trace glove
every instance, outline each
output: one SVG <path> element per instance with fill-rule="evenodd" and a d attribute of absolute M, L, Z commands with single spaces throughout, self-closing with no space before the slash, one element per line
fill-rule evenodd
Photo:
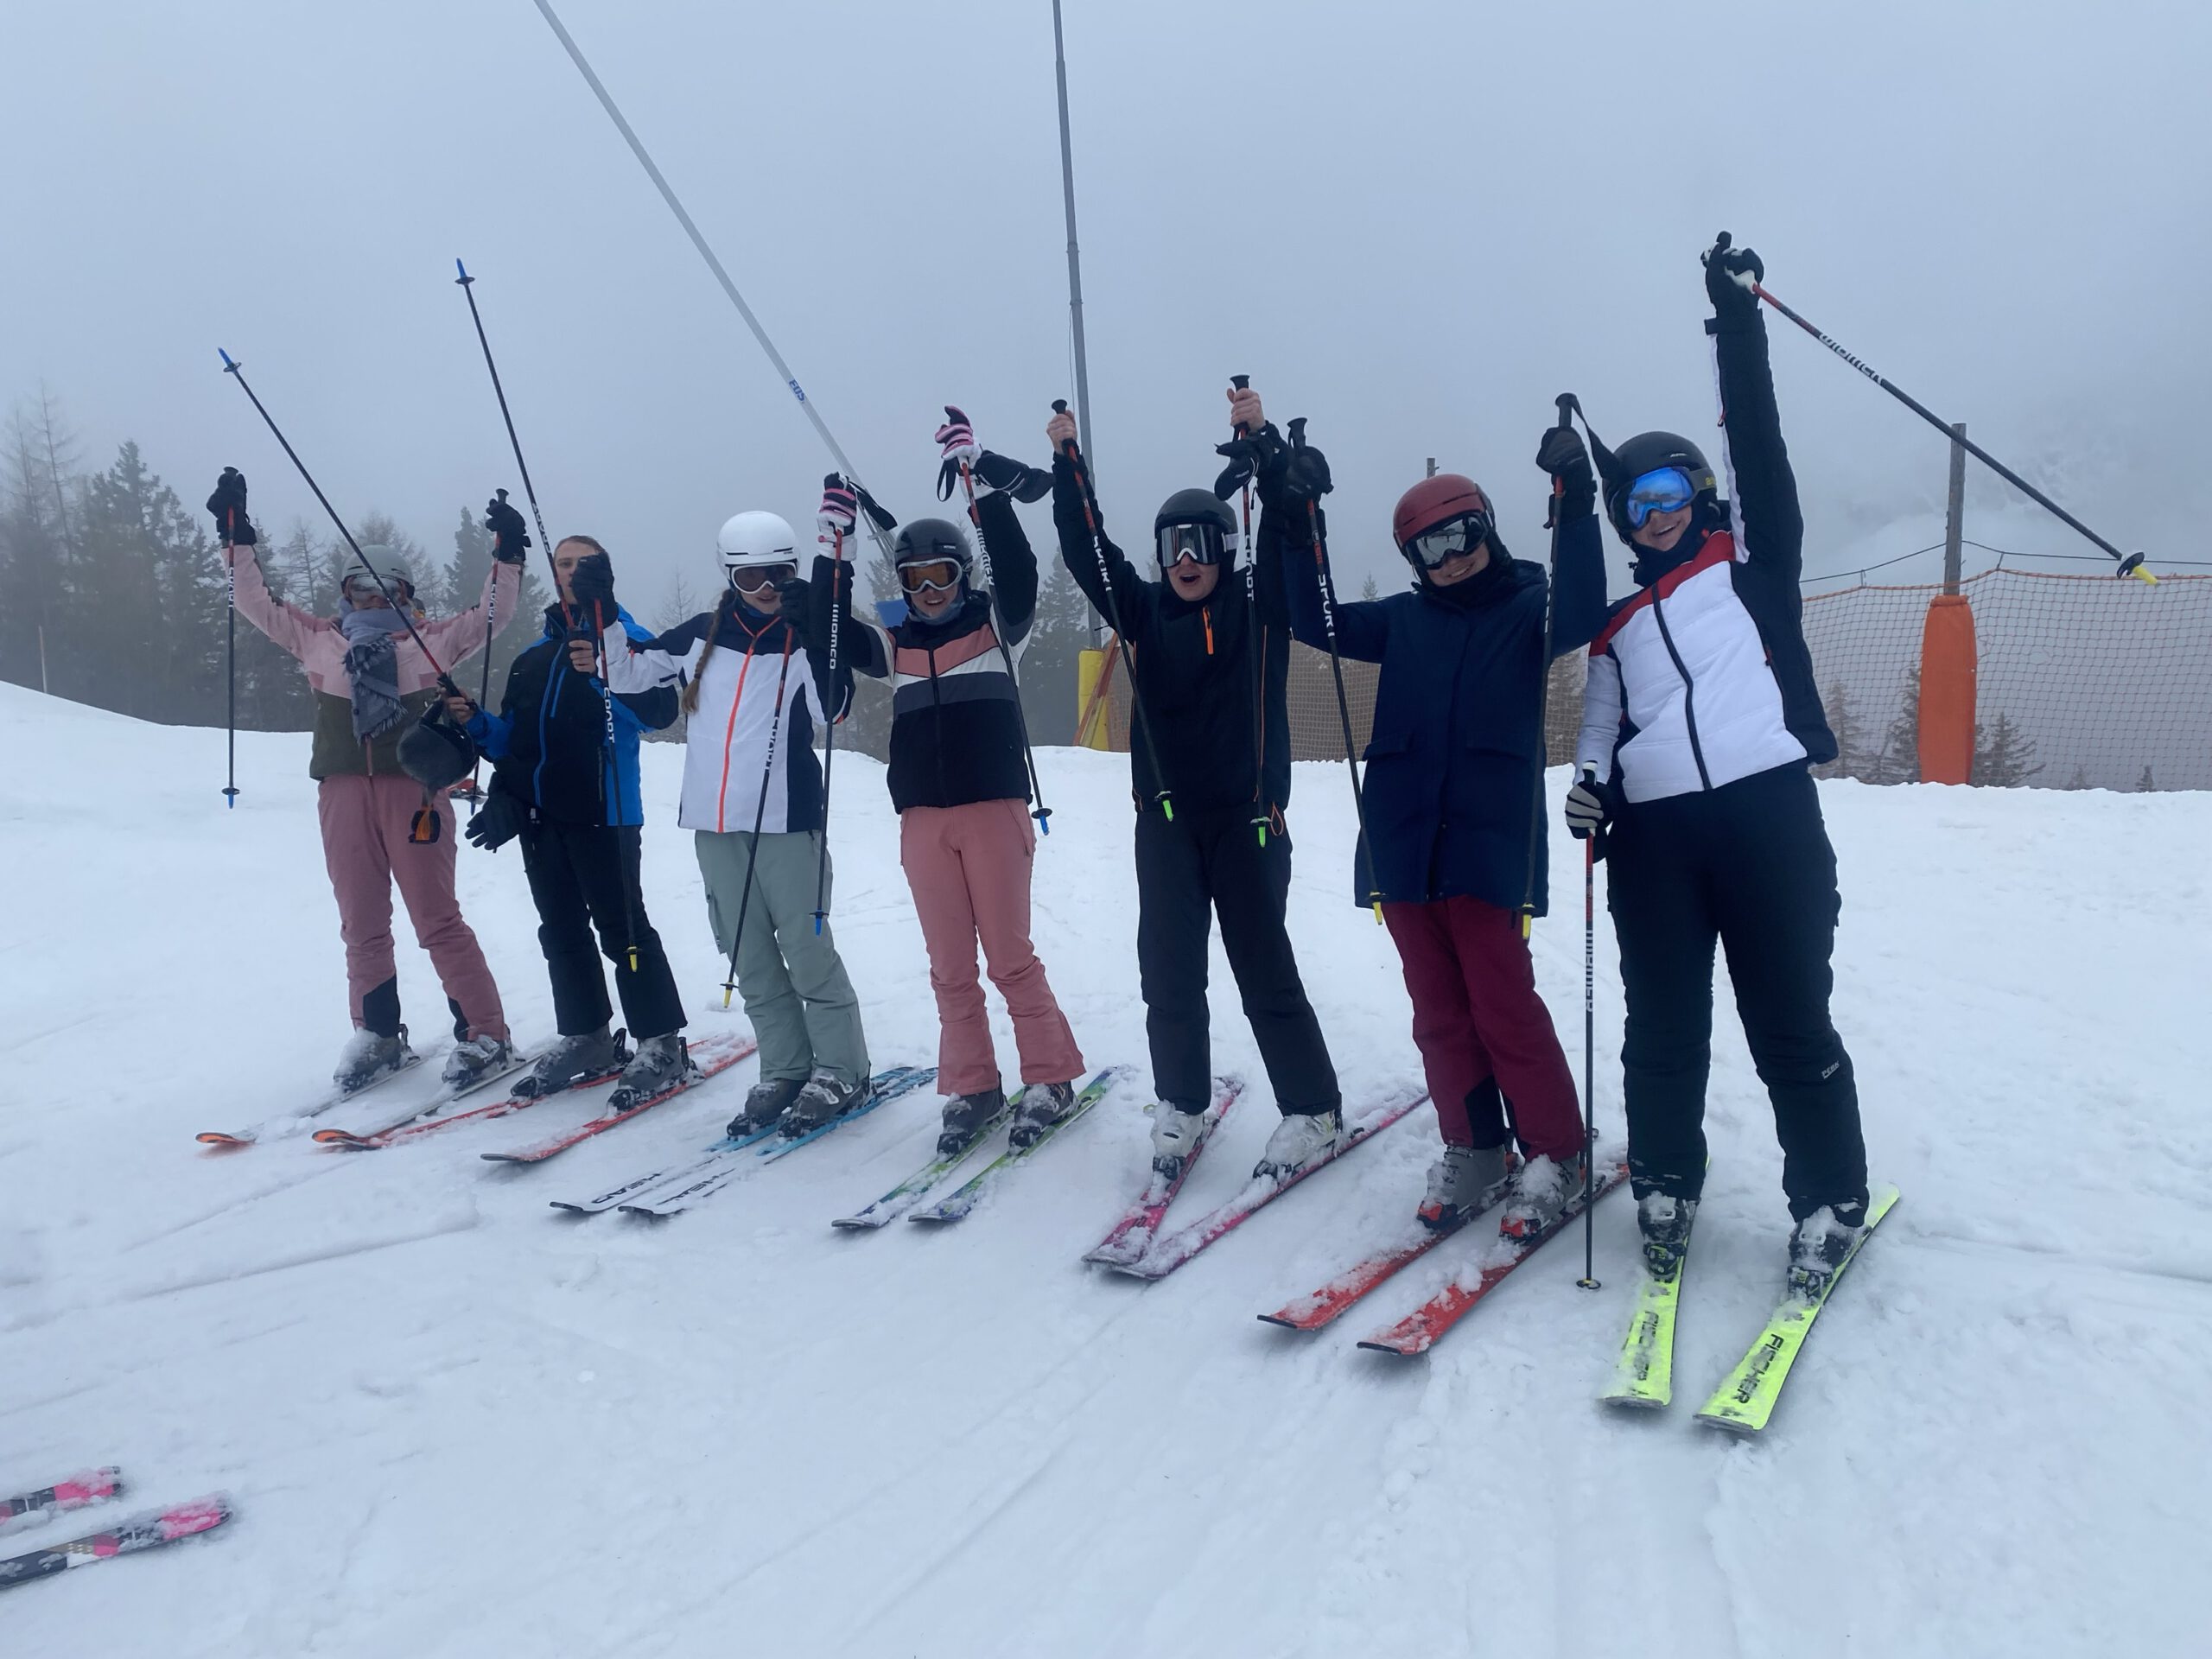
<path fill-rule="evenodd" d="M 579 607 L 588 613 L 596 611 L 602 622 L 613 617 L 617 608 L 610 561 L 603 555 L 591 554 L 579 561 L 570 580 L 571 590 Z"/>
<path fill-rule="evenodd" d="M 1713 246 L 1700 256 L 1704 266 L 1706 288 L 1717 315 L 1746 316 L 1757 313 L 1759 302 L 1750 284 L 1764 280 L 1764 264 L 1755 251 L 1748 248 L 1732 248 L 1729 232 L 1719 232 Z"/>
<path fill-rule="evenodd" d="M 1282 505 L 1290 450 L 1272 423 L 1263 424 L 1255 431 L 1217 446 L 1217 453 L 1230 461 L 1216 482 L 1216 493 L 1224 500 L 1242 486 L 1246 477 L 1255 478 L 1264 505 Z"/>
<path fill-rule="evenodd" d="M 493 535 L 494 543 L 492 556 L 495 561 L 518 567 L 524 563 L 526 550 L 533 545 L 520 513 L 507 500 L 508 491 L 500 488 L 487 505 L 483 516 L 484 527 Z"/>
<path fill-rule="evenodd" d="M 808 638 L 810 621 L 811 586 L 807 581 L 794 575 L 779 584 L 779 613 L 803 639 Z"/>
<path fill-rule="evenodd" d="M 1573 837 L 1582 840 L 1599 832 L 1613 816 L 1610 789 L 1598 782 L 1596 766 L 1586 763 L 1578 781 L 1570 791 L 1565 804 L 1565 817 Z"/>
<path fill-rule="evenodd" d="M 832 473 L 825 477 L 817 517 L 818 539 L 825 543 L 850 539 L 856 526 L 858 500 L 854 489 L 840 474 Z"/>
<path fill-rule="evenodd" d="M 250 546 L 256 544 L 257 537 L 248 514 L 246 479 L 233 467 L 226 467 L 205 505 L 215 518 L 219 538 L 227 544 Z"/>
<path fill-rule="evenodd" d="M 1299 417 L 1291 422 L 1291 446 L 1284 473 L 1283 490 L 1286 499 L 1294 503 L 1317 501 L 1334 488 L 1328 465 L 1324 453 L 1306 443 L 1304 436 L 1305 417 Z"/>
<path fill-rule="evenodd" d="M 1558 523 L 1588 516 L 1595 512 L 1596 483 L 1588 453 L 1580 435 L 1571 426 L 1557 426 L 1548 429 L 1541 443 L 1535 463 L 1560 483 L 1561 490 Z"/>
<path fill-rule="evenodd" d="M 956 406 L 945 405 L 946 422 L 938 429 L 933 437 L 942 447 L 943 460 L 938 486 L 938 499 L 948 500 L 959 477 L 962 462 L 966 461 L 971 469 L 982 453 L 976 443 L 968 417 Z"/>
<path fill-rule="evenodd" d="M 467 840 L 486 851 L 492 851 L 510 841 L 531 824 L 532 810 L 516 797 L 495 787 L 489 791 L 480 809 L 475 812 L 465 828 Z"/>
<path fill-rule="evenodd" d="M 1052 474 L 990 451 L 981 451 L 970 464 L 978 498 L 1002 491 L 1012 493 L 1018 501 L 1026 504 L 1035 502 L 1052 490 Z"/>

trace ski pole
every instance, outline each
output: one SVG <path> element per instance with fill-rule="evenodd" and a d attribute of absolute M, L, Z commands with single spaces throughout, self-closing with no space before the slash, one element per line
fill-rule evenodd
<path fill-rule="evenodd" d="M 834 457 L 842 474 L 856 485 L 859 481 L 855 468 L 714 251 L 593 68 L 546 0 L 533 2 L 701 256 Z M 887 562 L 895 557 L 887 533 L 870 518 L 870 531 Z"/>
<path fill-rule="evenodd" d="M 1309 496 L 1306 502 L 1308 530 L 1314 554 L 1316 573 L 1348 770 L 1351 780 L 1361 843 L 1367 849 L 1370 877 L 1369 900 L 1378 925 L 1384 925 L 1381 891 L 1373 885 L 1374 855 L 1364 815 L 1363 794 L 1357 760 L 1337 635 L 1333 586 L 1319 516 L 1317 499 Z M 1301 416 L 1288 423 L 1293 448 L 1304 448 L 1306 418 Z"/>
<path fill-rule="evenodd" d="M 1259 615 L 1256 600 L 1256 552 L 1252 532 L 1252 475 L 1249 465 L 1242 465 L 1238 485 L 1241 496 L 1242 532 L 1246 568 L 1247 626 L 1255 632 L 1259 647 L 1254 657 L 1255 807 L 1260 809 L 1252 821 L 1259 846 L 1264 849 L 1268 837 L 1268 816 L 1262 798 L 1264 784 L 1264 679 L 1268 645 L 1266 626 Z M 1232 390 L 1249 390 L 1249 375 L 1239 373 L 1230 377 Z M 1249 429 L 1239 422 L 1232 428 L 1238 441 L 1250 437 Z"/>
<path fill-rule="evenodd" d="M 226 556 L 228 709 L 226 715 L 228 767 L 226 788 L 221 791 L 226 798 L 226 809 L 234 809 L 238 791 L 235 781 L 236 689 L 236 620 L 234 568 Z M 226 508 L 231 549 L 235 547 L 236 507 Z"/>
<path fill-rule="evenodd" d="M 1045 803 L 1023 708 L 1015 664 L 998 616 L 992 567 L 969 464 L 964 460 L 960 462 L 960 474 L 984 570 L 987 604 L 989 607 L 991 624 L 1009 680 L 1014 683 L 1015 710 L 1032 789 L 1037 803 L 1032 815 L 1043 832 L 1049 835 L 1051 810 Z"/>
<path fill-rule="evenodd" d="M 612 780 L 614 811 L 613 830 L 618 874 L 621 876 L 625 843 L 622 835 L 624 810 L 620 768 L 620 752 L 613 712 L 613 702 L 603 638 L 603 619 L 596 598 L 592 604 L 592 636 L 603 712 L 603 739 L 606 764 L 601 780 L 602 817 L 608 779 Z M 634 975 L 639 971 L 637 910 L 637 888 L 641 883 L 641 868 L 624 876 L 626 951 L 630 971 Z M 642 851 L 642 806 L 641 803 L 640 855 Z"/>
<path fill-rule="evenodd" d="M 1973 454 L 2008 482 L 2090 541 L 2118 563 L 2117 576 L 2133 575 L 2146 582 L 2156 583 L 2156 575 L 2144 569 L 2144 553 L 2126 554 L 2064 508 L 1897 386 L 1755 281 L 1750 284 L 1751 293 L 1836 354 L 1854 369 L 1944 435 L 1946 439 Z M 1725 231 L 1718 235 L 1713 252 L 1717 255 L 1728 248 L 1732 238 Z"/>
<path fill-rule="evenodd" d="M 1584 1097 L 1586 1185 L 1584 1206 L 1586 1243 L 1585 1274 L 1578 1281 L 1579 1287 L 1592 1291 L 1602 1287 L 1594 1275 L 1594 1160 L 1596 1141 L 1594 1106 L 1594 871 L 1596 861 L 1597 836 L 1595 830 L 1585 842 L 1585 1033 L 1586 1042 Z"/>
<path fill-rule="evenodd" d="M 838 716 L 834 713 L 824 715 L 825 743 L 823 773 L 822 822 L 817 873 L 817 902 L 812 913 L 814 933 L 819 938 L 825 925 L 828 872 L 827 829 Z M 828 677 L 832 696 L 836 694 L 841 606 L 837 601 L 843 561 L 842 529 L 833 531 L 833 576 L 829 626 Z M 778 710 L 780 715 L 782 692 L 779 682 Z M 772 753 L 773 732 L 772 728 L 771 749 Z"/>
<path fill-rule="evenodd" d="M 1174 817 L 1173 799 L 1159 746 L 1154 738 L 1143 694 L 1137 680 L 1130 646 L 1123 628 L 1098 520 L 1095 499 L 1076 440 L 1069 439 L 1062 449 L 1076 475 L 1087 530 L 1090 535 L 1107 616 L 1128 684 L 1135 718 L 1154 765 L 1154 781 L 1160 786 L 1154 798 L 1171 823 Z M 1065 414 L 1068 406 L 1065 399 L 1055 399 L 1052 406 L 1056 414 Z"/>
<path fill-rule="evenodd" d="M 573 619 L 568 601 L 562 598 L 557 568 L 555 563 L 555 544 L 550 537 L 519 443 L 496 364 L 473 291 L 474 278 L 467 274 L 461 261 L 456 257 L 457 285 L 462 286 L 497 398 L 538 534 L 538 541 L 553 581 L 556 602 L 561 604 L 564 618 L 573 626 Z M 489 638 L 487 633 L 486 690 L 488 695 Z M 507 491 L 500 489 L 497 497 L 503 504 L 507 499 Z"/>
<path fill-rule="evenodd" d="M 766 801 L 772 778 L 791 652 L 787 628 L 782 665 L 779 673 L 754 824 L 725 984 L 724 1008 L 728 1009 L 736 985 L 738 960 L 753 891 Z M 815 912 L 818 932 L 823 912 Z"/>
<path fill-rule="evenodd" d="M 1553 661 L 1554 627 L 1564 486 L 1563 478 L 1554 476 L 1548 527 L 1550 531 L 1550 559 L 1541 639 L 1535 750 L 1523 899 L 1521 907 L 1522 931 L 1524 941 L 1531 938 L 1535 910 L 1539 849 L 1543 842 L 1544 780 L 1547 768 L 1548 694 Z M 1563 392 L 1555 398 L 1559 429 L 1572 429 L 1571 411 L 1580 406 L 1573 394 Z"/>
<path fill-rule="evenodd" d="M 388 606 L 398 615 L 409 636 L 431 667 L 440 688 L 455 696 L 466 696 L 435 657 L 413 621 L 408 608 L 397 600 L 383 575 L 364 555 L 359 544 L 245 378 L 241 365 L 218 348 L 226 372 L 234 378 L 327 512 L 356 559 L 378 586 Z"/>

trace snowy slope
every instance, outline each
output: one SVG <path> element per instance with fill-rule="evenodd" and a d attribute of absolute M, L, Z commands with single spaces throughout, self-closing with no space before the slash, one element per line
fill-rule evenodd
<path fill-rule="evenodd" d="M 0 1082 L 0 1491 L 114 1459 L 149 1500 L 228 1487 L 242 1506 L 230 1535 L 22 1590 L 3 1604 L 10 1651 L 166 1655 L 549 1655 L 2177 1654 L 2203 1650 L 2190 1598 L 2212 1482 L 2202 1414 L 2212 1325 L 2209 798 L 1822 786 L 1847 882 L 1837 1014 L 1858 1058 L 1877 1171 L 1906 1195 L 1822 1324 L 1764 1443 L 1724 1442 L 1688 1421 L 1771 1300 L 1786 1224 L 1768 1114 L 1738 1037 L 1724 1020 L 1713 1090 L 1713 1171 L 1685 1305 L 1673 1413 L 1623 1422 L 1592 1404 L 1629 1306 L 1633 1222 L 1618 1198 L 1598 1217 L 1599 1294 L 1576 1291 L 1580 1243 L 1556 1245 L 1423 1362 L 1354 1352 L 1351 1340 L 1408 1308 L 1478 1247 L 1457 1240 L 1318 1338 L 1254 1321 L 1404 1224 L 1433 1141 L 1425 1110 L 1157 1287 L 1097 1275 L 1077 1261 L 1143 1178 L 1142 1084 L 1121 1093 L 956 1230 L 844 1236 L 826 1225 L 904 1175 L 932 1138 L 925 1098 L 887 1109 L 664 1226 L 549 1210 L 714 1135 L 752 1067 L 541 1168 L 500 1169 L 476 1155 L 582 1115 L 573 1102 L 372 1157 L 318 1154 L 296 1141 L 211 1156 L 192 1132 L 250 1122 L 315 1093 L 344 1033 L 342 972 L 300 736 L 241 736 L 239 806 L 223 810 L 221 733 L 152 728 L 2 687 Z M 1143 1059 L 1122 759 L 1041 754 L 1055 829 L 1038 858 L 1039 944 L 1092 1065 Z M 1339 768 L 1300 768 L 1294 927 L 1339 1064 L 1363 1092 L 1416 1074 L 1388 938 L 1345 899 L 1351 815 Z M 837 766 L 836 924 L 863 995 L 876 1064 L 933 1060 L 934 1017 L 879 767 L 848 756 Z M 649 901 L 705 1033 L 728 1028 L 688 838 L 672 824 L 679 755 L 647 750 Z M 550 1021 L 518 856 L 463 850 L 464 897 L 522 1033 Z M 1192 1213 L 1236 1187 L 1274 1115 L 1232 995 L 1217 995 L 1218 1060 L 1255 1084 L 1182 1202 Z M 1560 836 L 1554 881 L 1566 908 L 1536 934 L 1542 983 L 1580 1071 L 1580 866 Z M 1618 1135 L 1618 985 L 1600 918 L 1600 1126 Z M 404 943 L 401 982 L 419 1035 L 441 1025 L 428 962 Z"/>

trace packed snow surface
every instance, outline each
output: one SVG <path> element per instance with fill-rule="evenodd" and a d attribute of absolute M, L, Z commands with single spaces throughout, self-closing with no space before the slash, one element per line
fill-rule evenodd
<path fill-rule="evenodd" d="M 1598 1294 L 1580 1291 L 1580 1236 L 1555 1243 L 1421 1362 L 1354 1351 L 1484 1248 L 1455 1239 L 1316 1337 L 1255 1321 L 1406 1225 L 1435 1142 L 1426 1107 L 1156 1286 L 1079 1262 L 1143 1180 L 1147 1143 L 1125 758 L 1041 753 L 1053 831 L 1037 854 L 1035 938 L 1091 1066 L 1135 1062 L 1135 1079 L 952 1229 L 831 1230 L 927 1154 L 935 1101 L 909 1096 L 663 1224 L 550 1210 L 713 1139 L 753 1064 L 540 1167 L 480 1159 L 588 1114 L 575 1099 L 376 1154 L 327 1154 L 298 1139 L 211 1154 L 193 1133 L 251 1124 L 317 1096 L 346 1033 L 343 972 L 301 735 L 241 735 L 238 807 L 224 810 L 222 734 L 146 726 L 2 686 L 0 1090 L 0 1491 L 118 1461 L 143 1503 L 228 1489 L 240 1510 L 227 1534 L 22 1589 L 3 1605 L 9 1650 L 55 1654 L 692 1656 L 2012 1655 L 2199 1653 L 2212 1347 L 2210 797 L 1823 785 L 1847 894 L 1834 1009 L 1857 1061 L 1874 1172 L 1905 1195 L 1821 1320 L 1765 1440 L 1737 1443 L 1690 1420 L 1772 1305 L 1787 1226 L 1769 1111 L 1732 1018 L 1718 1020 L 1711 1177 L 1686 1287 L 1672 1411 L 1623 1420 L 1596 1406 L 1635 1287 L 1632 1211 L 1619 1198 L 1597 1212 Z M 1352 818 L 1340 766 L 1298 769 L 1293 931 L 1352 1103 L 1418 1076 L 1389 938 L 1348 897 Z M 862 996 L 875 1065 L 934 1061 L 935 1016 L 880 766 L 848 755 L 836 766 L 835 926 Z M 702 1034 L 731 1030 L 688 835 L 673 823 L 680 755 L 648 748 L 645 889 Z M 551 1016 L 518 855 L 462 849 L 462 894 L 522 1036 L 542 1040 Z M 1275 1115 L 1217 948 L 1217 1065 L 1253 1083 L 1175 1211 L 1179 1224 L 1240 1186 Z M 1580 1072 L 1580 849 L 1554 836 L 1555 912 L 1535 936 L 1541 987 Z M 1603 917 L 1598 944 L 1599 1124 L 1619 1135 L 1618 976 Z M 442 1042 L 442 997 L 402 923 L 401 985 L 418 1044 Z M 83 1514 L 7 1539 L 4 1552 L 87 1529 Z"/>

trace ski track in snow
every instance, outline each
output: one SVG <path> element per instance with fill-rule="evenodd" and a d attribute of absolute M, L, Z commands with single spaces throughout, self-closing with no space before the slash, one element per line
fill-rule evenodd
<path fill-rule="evenodd" d="M 1689 1421 L 1771 1307 L 1787 1224 L 1769 1113 L 1721 987 L 1708 1125 L 1714 1158 L 1682 1307 L 1671 1410 L 1617 1417 L 1594 1404 L 1635 1288 L 1634 1217 L 1624 1193 L 1596 1207 L 1597 1293 L 1579 1292 L 1580 1226 L 1550 1244 L 1423 1359 L 1352 1349 L 1484 1257 L 1479 1223 L 1310 1336 L 1255 1320 L 1404 1229 L 1435 1141 L 1425 1107 L 1154 1286 L 1080 1263 L 1145 1179 L 1148 1076 L 1135 974 L 1125 758 L 1041 753 L 1054 830 L 1037 850 L 1036 938 L 1091 1069 L 1131 1062 L 1136 1073 L 951 1228 L 830 1229 L 927 1156 L 934 1097 L 909 1096 L 665 1223 L 550 1211 L 714 1140 L 752 1064 L 537 1168 L 479 1160 L 590 1115 L 580 1100 L 366 1155 L 324 1153 L 300 1136 L 211 1156 L 194 1131 L 272 1120 L 319 1096 L 343 1032 L 343 971 L 299 735 L 240 734 L 238 807 L 221 806 L 222 733 L 149 727 L 0 686 L 10 766 L 0 853 L 20 873 L 0 1007 L 9 1203 L 0 1226 L 0 1485 L 113 1460 L 148 1503 L 228 1488 L 241 1515 L 216 1537 L 28 1589 L 6 1603 L 11 1649 L 177 1656 L 407 1655 L 1344 1656 L 1384 1652 L 1690 1655 L 2177 1655 L 2201 1650 L 2195 1582 L 2212 1465 L 2199 1421 L 2212 1347 L 2212 1117 L 2202 1112 L 2212 917 L 2202 863 L 2113 853 L 2208 845 L 2212 798 L 1821 785 L 1846 884 L 1835 1010 L 1859 1068 L 1874 1171 L 1904 1195 L 1821 1323 L 1766 1437 L 1738 1443 Z M 1354 1110 L 1418 1071 L 1389 938 L 1346 899 L 1352 823 L 1339 766 L 1298 768 L 1293 931 Z M 862 996 L 875 1066 L 935 1060 L 935 1015 L 879 766 L 849 754 L 837 766 L 836 926 Z M 689 836 L 672 823 L 679 753 L 648 747 L 646 892 L 702 1036 L 730 1029 Z M 551 1026 L 519 858 L 461 851 L 462 895 L 520 1032 Z M 1236 1193 L 1274 1122 L 1271 1095 L 1215 946 L 1216 1066 L 1251 1085 L 1175 1207 L 1173 1229 Z M 1580 1073 L 1580 849 L 1554 838 L 1558 913 L 1535 932 L 1539 981 Z M 1599 1127 L 1620 1135 L 1615 953 L 1600 918 Z M 444 1035 L 435 979 L 398 918 L 402 992 L 421 1047 Z"/>

